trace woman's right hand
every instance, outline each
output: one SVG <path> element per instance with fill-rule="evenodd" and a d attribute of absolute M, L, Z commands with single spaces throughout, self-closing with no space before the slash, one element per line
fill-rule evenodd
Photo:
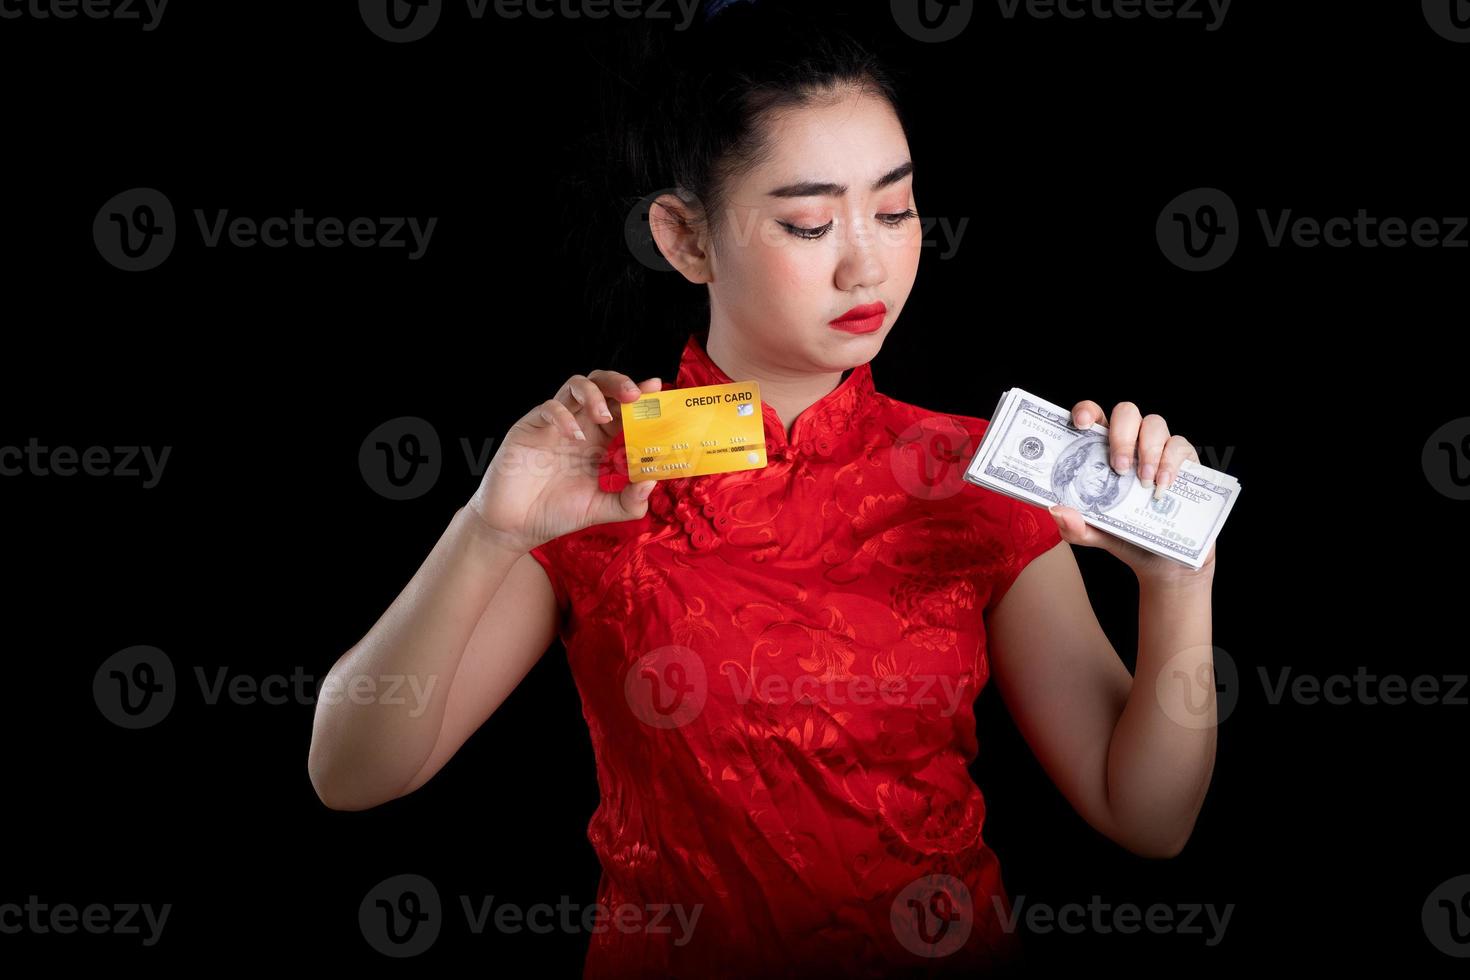
<path fill-rule="evenodd" d="M 526 552 L 549 540 L 594 524 L 640 519 L 648 510 L 647 498 L 656 480 L 631 482 L 617 494 L 600 489 L 597 468 L 621 429 L 621 407 L 661 388 L 661 380 L 653 377 L 637 385 L 626 374 L 598 369 L 587 375 L 574 375 L 563 384 L 556 395 L 532 409 L 508 430 L 469 505 L 499 543 L 515 552 Z"/>

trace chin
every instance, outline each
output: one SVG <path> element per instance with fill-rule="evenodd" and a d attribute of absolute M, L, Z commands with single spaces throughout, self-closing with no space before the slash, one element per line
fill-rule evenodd
<path fill-rule="evenodd" d="M 828 327 L 829 334 L 817 360 L 833 370 L 847 370 L 869 361 L 877 354 L 887 333 L 887 329 L 880 329 L 869 334 L 846 334 Z"/>

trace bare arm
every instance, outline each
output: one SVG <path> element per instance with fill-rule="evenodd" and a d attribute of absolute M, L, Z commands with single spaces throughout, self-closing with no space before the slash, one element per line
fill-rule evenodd
<path fill-rule="evenodd" d="M 469 507 L 460 507 L 421 567 L 370 631 L 334 664 L 322 689 L 338 692 L 317 702 L 307 768 L 321 800 L 334 809 L 364 809 L 391 800 L 421 785 L 499 704 L 542 654 L 554 636 L 556 608 L 550 584 L 536 560 L 497 541 Z"/>
<path fill-rule="evenodd" d="M 1092 827 L 1139 856 L 1168 857 L 1178 854 L 1192 830 L 1212 774 L 1215 746 L 1213 693 L 1209 696 L 1202 725 L 1183 725 L 1174 720 L 1199 708 L 1187 702 L 1192 693 L 1178 685 L 1155 686 L 1162 669 L 1192 673 L 1211 660 L 1209 579 L 1200 577 L 1174 587 L 1150 580 L 1140 581 L 1140 640 L 1136 677 L 1131 676 L 1096 619 L 1069 544 L 1064 541 L 1029 563 L 988 618 L 988 648 L 994 677 L 1011 715 L 1044 769 L 1075 809 Z"/>
<path fill-rule="evenodd" d="M 662 386 L 658 377 L 639 383 L 615 371 L 569 377 L 555 396 L 528 411 L 507 433 L 470 502 L 458 510 L 417 573 L 371 629 L 328 672 L 314 718 L 307 770 L 319 797 L 331 808 L 354 810 L 372 807 L 412 791 L 429 779 L 505 699 L 549 645 L 556 631 L 557 607 L 551 583 L 530 552 L 537 545 L 594 524 L 636 519 L 646 515 L 652 482 L 631 483 L 618 493 L 600 490 L 597 465 L 621 427 L 621 407 Z"/>

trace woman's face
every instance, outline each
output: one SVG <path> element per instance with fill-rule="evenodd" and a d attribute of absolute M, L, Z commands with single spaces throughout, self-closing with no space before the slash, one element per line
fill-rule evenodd
<path fill-rule="evenodd" d="M 913 192 L 909 148 L 899 121 L 884 97 L 849 90 L 837 101 L 784 112 L 769 119 L 772 153 L 762 164 L 732 180 L 716 239 L 703 244 L 711 293 L 712 329 L 722 329 L 748 359 L 795 371 L 842 371 L 873 359 L 900 312 L 916 278 L 922 235 Z M 882 302 L 885 307 L 878 330 L 856 334 L 830 325 L 856 307 Z"/>

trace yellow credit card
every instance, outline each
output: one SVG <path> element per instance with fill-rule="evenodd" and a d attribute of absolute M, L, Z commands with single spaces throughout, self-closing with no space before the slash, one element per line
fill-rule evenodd
<path fill-rule="evenodd" d="M 762 406 L 757 381 L 671 389 L 645 394 L 636 402 L 623 404 L 621 413 L 630 482 L 705 475 L 764 467 L 767 463 Z"/>

